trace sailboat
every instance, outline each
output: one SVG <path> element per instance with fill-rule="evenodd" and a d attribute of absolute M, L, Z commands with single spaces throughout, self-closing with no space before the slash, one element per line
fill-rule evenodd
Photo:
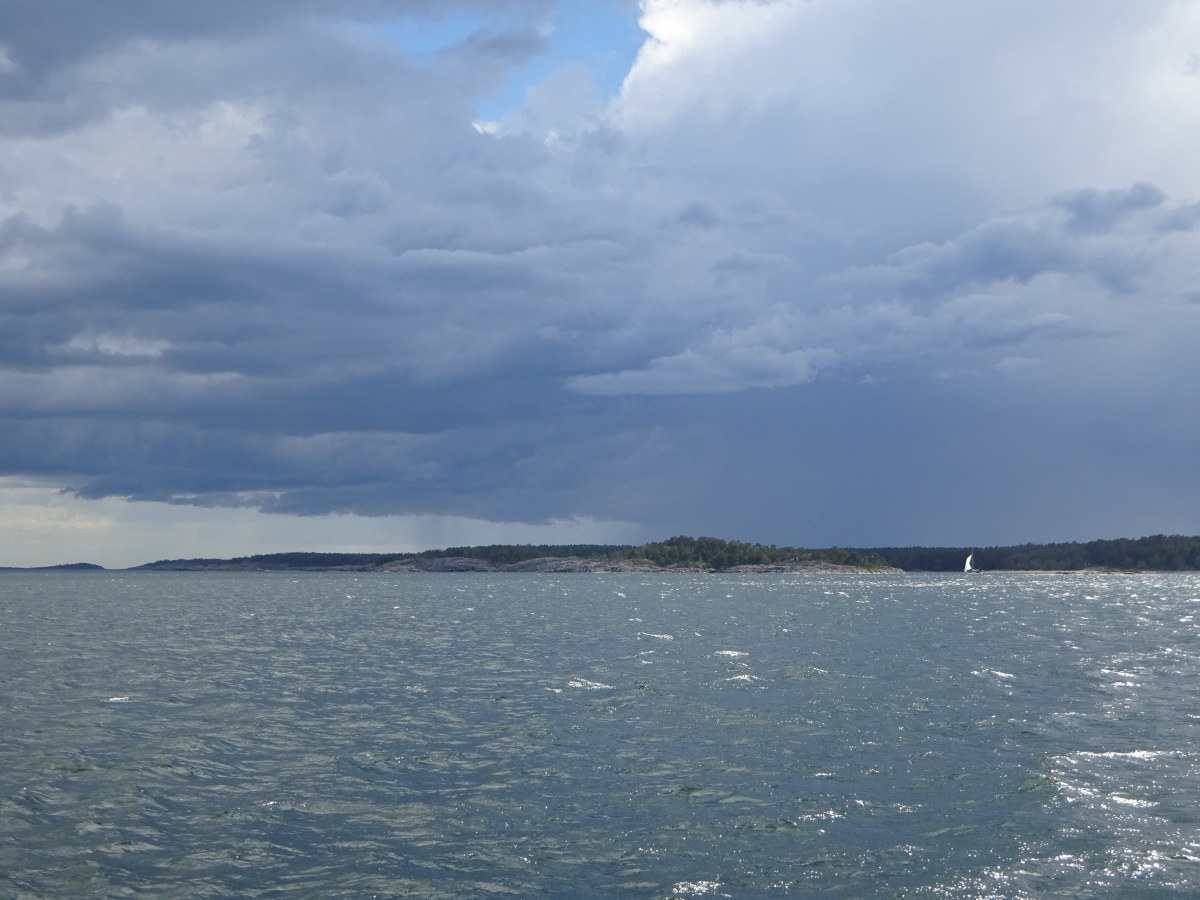
<path fill-rule="evenodd" d="M 964 573 L 976 574 L 980 571 L 972 567 L 973 553 L 966 558 L 964 566 Z"/>

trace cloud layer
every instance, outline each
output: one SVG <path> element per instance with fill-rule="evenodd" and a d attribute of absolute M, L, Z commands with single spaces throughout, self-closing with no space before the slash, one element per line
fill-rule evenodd
<path fill-rule="evenodd" d="M 641 523 L 650 538 L 673 529 L 809 545 L 1030 540 L 1200 529 L 1196 504 L 1195 338 L 1200 329 L 1200 2 L 1034 2 L 644 0 L 645 42 L 618 96 L 607 102 L 581 66 L 561 67 L 496 122 L 480 120 L 479 105 L 552 43 L 552 3 L 292 2 L 170 4 L 45 1 L 8 3 L 0 83 L 0 474 L 45 478 L 90 498 L 117 496 L 199 506 L 246 505 L 282 514 L 436 514 L 533 523 L 580 518 Z M 481 27 L 438 53 L 411 58 L 380 36 L 383 25 L 460 9 Z"/>

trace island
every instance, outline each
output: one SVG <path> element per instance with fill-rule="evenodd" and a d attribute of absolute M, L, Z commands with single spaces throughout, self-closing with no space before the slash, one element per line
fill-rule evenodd
<path fill-rule="evenodd" d="M 880 573 L 899 572 L 878 554 L 841 549 L 812 550 L 723 540 L 718 538 L 681 536 L 642 545 L 497 545 L 449 548 L 397 554 L 293 553 L 259 555 L 229 559 L 193 559 L 161 560 L 126 571 L 334 571 L 415 573 L 420 572 L 639 573 L 656 572 L 695 573 L 709 572 L 780 573 Z"/>
<path fill-rule="evenodd" d="M 982 573 L 1119 573 L 1200 571 L 1200 536 L 1156 535 L 1142 538 L 986 547 L 907 547 L 807 549 L 702 537 L 681 536 L 641 545 L 496 545 L 448 548 L 409 553 L 354 553 L 298 552 L 256 555 L 228 559 L 198 558 L 161 560 L 119 571 L 134 572 L 265 571 L 313 572 L 332 571 L 400 573 L 524 572 L 539 573 L 696 573 L 891 574 L 903 572 L 962 572 L 966 557 L 973 556 L 973 568 Z M 32 568 L 0 567 L 0 572 L 110 572 L 90 562 Z"/>

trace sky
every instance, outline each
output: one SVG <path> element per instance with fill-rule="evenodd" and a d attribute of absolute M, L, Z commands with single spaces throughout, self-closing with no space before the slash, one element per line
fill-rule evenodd
<path fill-rule="evenodd" d="M 108 0 L 0 0 L 0 565 L 135 564 L 156 559 L 302 550 L 404 550 L 472 543 L 638 542 L 687 533 L 794 546 L 986 545 L 1200 532 L 1200 164 L 1200 0 L 527 0 Z"/>

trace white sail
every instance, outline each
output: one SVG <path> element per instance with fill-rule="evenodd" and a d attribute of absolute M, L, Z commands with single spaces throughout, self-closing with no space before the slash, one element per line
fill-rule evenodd
<path fill-rule="evenodd" d="M 964 568 L 963 572 L 969 572 L 973 571 L 972 564 L 973 554 L 969 554 L 965 562 Z"/>

